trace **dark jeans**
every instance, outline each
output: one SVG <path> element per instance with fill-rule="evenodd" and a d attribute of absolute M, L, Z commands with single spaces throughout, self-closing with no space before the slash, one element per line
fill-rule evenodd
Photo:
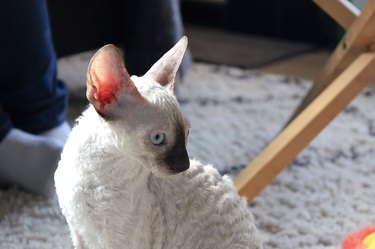
<path fill-rule="evenodd" d="M 57 69 L 55 52 L 53 48 L 46 1 L 42 0 L 14 0 L 3 2 L 0 12 L 0 141 L 4 138 L 13 126 L 30 133 L 35 134 L 51 129 L 59 125 L 65 121 L 67 102 L 67 93 L 66 88 L 63 82 L 57 80 Z"/>
<path fill-rule="evenodd" d="M 65 120 L 67 101 L 67 92 L 64 84 L 56 78 L 56 55 L 52 43 L 46 0 L 20 0 L 4 1 L 0 0 L 2 4 L 0 11 L 0 142 L 13 126 L 33 134 L 37 134 L 57 126 Z M 127 68 L 131 74 L 143 75 L 161 55 L 174 45 L 183 34 L 183 29 L 178 0 L 130 0 L 124 2 L 124 18 L 123 29 L 118 31 L 123 33 L 123 41 Z M 180 76 L 186 71 L 190 61 L 189 52 L 181 64 Z"/>
<path fill-rule="evenodd" d="M 130 74 L 138 75 L 142 75 L 167 51 L 181 38 L 184 33 L 180 9 L 180 1 L 176 0 L 130 0 L 125 2 L 123 31 L 123 47 L 125 54 L 125 59 L 127 68 Z M 179 73 L 181 77 L 185 74 L 190 63 L 191 58 L 188 51 L 185 57 L 180 68 Z"/>

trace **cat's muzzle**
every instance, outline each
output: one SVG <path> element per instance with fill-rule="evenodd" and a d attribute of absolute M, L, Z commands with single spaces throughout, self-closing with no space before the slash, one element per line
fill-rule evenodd
<path fill-rule="evenodd" d="M 185 144 L 181 143 L 179 143 L 167 152 L 165 156 L 163 157 L 162 161 L 165 166 L 168 170 L 170 174 L 177 174 L 185 171 L 189 169 L 190 165 L 190 161 L 186 148 Z"/>

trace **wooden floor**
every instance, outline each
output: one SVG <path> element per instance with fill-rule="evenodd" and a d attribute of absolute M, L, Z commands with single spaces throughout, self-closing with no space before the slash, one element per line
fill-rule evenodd
<path fill-rule="evenodd" d="M 265 65 L 269 65 L 269 63 L 282 60 L 285 58 L 290 58 L 302 54 L 317 50 L 316 45 L 309 43 L 300 42 L 255 35 L 245 34 L 222 29 L 218 29 L 200 26 L 195 26 L 189 25 L 185 27 L 185 32 L 189 39 L 189 47 L 195 60 L 234 66 L 253 69 Z"/>
<path fill-rule="evenodd" d="M 316 48 L 316 45 L 288 40 L 283 40 L 275 38 L 231 32 L 227 30 L 210 28 L 199 26 L 186 25 L 185 28 L 186 34 L 189 38 L 189 47 L 195 60 L 242 67 L 243 68 L 254 68 L 266 73 L 271 73 L 291 75 L 301 78 L 314 80 L 322 68 L 329 55 L 329 51 Z"/>
<path fill-rule="evenodd" d="M 320 72 L 329 56 L 329 51 L 325 50 L 320 50 L 312 52 L 303 54 L 262 67 L 257 69 L 261 71 L 267 73 L 274 73 L 278 74 L 291 75 L 296 77 L 305 79 L 314 80 Z"/>

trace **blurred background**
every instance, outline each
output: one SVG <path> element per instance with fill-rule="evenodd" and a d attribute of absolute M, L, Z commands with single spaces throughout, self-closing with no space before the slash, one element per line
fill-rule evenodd
<path fill-rule="evenodd" d="M 338 25 L 310 0 L 179 0 L 175 0 L 179 6 L 178 13 L 182 18 L 185 33 L 189 39 L 189 46 L 194 60 L 199 61 L 237 66 L 243 68 L 255 68 L 262 71 L 296 76 L 309 79 L 313 79 L 320 70 L 329 54 L 344 32 Z M 137 20 L 132 17 L 129 18 L 129 13 L 136 15 L 132 11 L 135 1 L 114 0 L 110 1 L 98 1 L 70 0 L 64 1 L 48 0 L 55 47 L 59 57 L 89 50 L 96 49 L 106 43 L 120 43 Z M 367 1 L 355 0 L 355 4 L 360 7 Z M 173 1 L 153 0 L 160 3 Z"/>
<path fill-rule="evenodd" d="M 181 0 L 180 3 L 183 20 L 185 25 L 195 25 L 209 27 L 251 35 L 255 34 L 278 38 L 309 42 L 324 46 L 331 46 L 335 44 L 338 33 L 336 24 L 328 17 L 310 0 L 223 0 Z M 96 0 L 88 2 L 83 0 L 65 1 L 49 0 L 50 12 L 56 47 L 60 55 L 64 55 L 90 47 L 95 48 L 99 43 L 103 43 L 109 40 L 113 41 L 119 40 L 122 34 L 118 31 L 122 29 L 123 24 L 124 0 L 100 1 Z M 87 38 L 81 39 L 77 43 L 77 37 Z"/>

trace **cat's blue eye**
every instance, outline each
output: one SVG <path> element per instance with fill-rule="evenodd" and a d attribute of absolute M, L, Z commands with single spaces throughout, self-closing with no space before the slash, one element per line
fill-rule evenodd
<path fill-rule="evenodd" d="M 153 145 L 159 145 L 163 144 L 163 143 L 165 139 L 165 134 L 160 132 L 152 132 L 150 136 L 150 140 Z"/>

